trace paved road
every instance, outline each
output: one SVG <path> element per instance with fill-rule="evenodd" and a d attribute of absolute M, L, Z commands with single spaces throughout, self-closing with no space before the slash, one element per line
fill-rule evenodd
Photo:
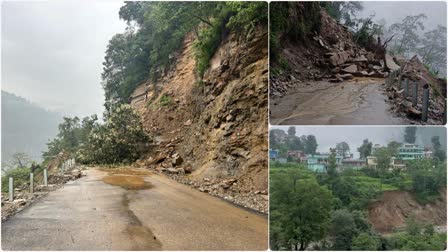
<path fill-rule="evenodd" d="M 268 237 L 267 218 L 245 210 L 156 174 L 145 176 L 145 180 L 153 185 L 151 189 L 135 191 L 107 184 L 101 180 L 107 173 L 95 169 L 87 170 L 87 176 L 75 181 L 67 183 L 63 188 L 56 190 L 2 224 L 2 249 L 7 250 L 266 250 Z"/>
<path fill-rule="evenodd" d="M 380 81 L 376 79 L 365 78 L 348 81 L 338 84 L 328 83 L 326 88 L 309 91 L 302 87 L 297 88 L 281 98 L 277 99 L 271 107 L 271 123 L 285 125 L 322 125 L 326 124 L 335 125 L 350 125 L 357 124 L 386 125 L 407 124 L 404 120 L 393 115 L 389 110 L 390 106 L 385 101 L 387 98 L 380 89 Z M 310 83 L 311 87 L 320 83 Z"/>

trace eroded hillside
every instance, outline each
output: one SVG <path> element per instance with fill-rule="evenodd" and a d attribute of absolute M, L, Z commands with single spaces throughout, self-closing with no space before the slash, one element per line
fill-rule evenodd
<path fill-rule="evenodd" d="M 137 87 L 133 94 L 131 104 L 140 111 L 145 129 L 155 141 L 146 156 L 137 162 L 145 166 L 167 174 L 204 192 L 219 196 L 231 201 L 263 212 L 267 211 L 267 190 L 268 186 L 267 175 L 267 120 L 268 66 L 267 31 L 265 27 L 259 27 L 246 34 L 232 32 L 223 39 L 210 61 L 210 66 L 201 81 L 196 75 L 194 51 L 194 35 L 190 34 L 184 40 L 183 47 L 178 54 L 176 62 L 167 73 L 155 82 L 147 82 Z"/>

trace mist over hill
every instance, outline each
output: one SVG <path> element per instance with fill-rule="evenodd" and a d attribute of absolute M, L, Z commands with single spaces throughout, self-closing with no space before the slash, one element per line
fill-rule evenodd
<path fill-rule="evenodd" d="M 29 155 L 34 161 L 41 161 L 42 151 L 46 150 L 46 144 L 48 140 L 54 138 L 58 131 L 58 125 L 62 119 L 62 115 L 56 112 L 49 111 L 42 107 L 14 94 L 1 90 L 1 109 L 2 113 L 1 118 L 1 144 L 2 148 L 1 152 L 2 158 L 2 162 L 9 160 L 14 153 L 19 152 L 23 152 Z"/>

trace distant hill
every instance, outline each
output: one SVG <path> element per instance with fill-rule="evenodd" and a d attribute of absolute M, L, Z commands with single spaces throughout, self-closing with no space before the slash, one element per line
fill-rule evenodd
<path fill-rule="evenodd" d="M 29 155 L 34 161 L 41 161 L 42 151 L 46 150 L 46 144 L 48 140 L 54 138 L 58 132 L 58 125 L 62 120 L 62 115 L 58 113 L 49 111 L 42 107 L 14 94 L 3 91 L 1 91 L 1 131 L 2 161 L 8 161 L 13 154 L 17 152 L 23 152 Z"/>

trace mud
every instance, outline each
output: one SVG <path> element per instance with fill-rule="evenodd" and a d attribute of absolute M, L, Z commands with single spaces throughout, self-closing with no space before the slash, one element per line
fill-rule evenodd
<path fill-rule="evenodd" d="M 146 169 L 137 168 L 129 167 L 120 167 L 116 168 L 104 168 L 98 169 L 102 171 L 108 172 L 109 175 L 119 174 L 124 175 L 131 175 L 144 176 L 148 176 L 152 174 L 152 172 L 151 172 Z"/>
<path fill-rule="evenodd" d="M 270 106 L 271 112 L 270 124 L 291 125 L 315 125 L 332 124 L 337 125 L 360 124 L 385 125 L 406 124 L 402 119 L 393 115 L 390 111 L 390 107 L 386 102 L 386 97 L 383 92 L 381 87 L 382 79 L 368 78 L 357 78 L 352 80 L 343 82 L 339 84 L 335 84 L 322 81 L 318 82 L 299 83 L 294 90 L 282 98 L 273 99 Z"/>
<path fill-rule="evenodd" d="M 107 176 L 103 178 L 102 179 L 103 182 L 111 185 L 118 186 L 119 186 L 127 190 L 139 190 L 148 189 L 152 188 L 152 186 L 149 182 L 143 181 L 145 180 L 141 177 L 137 176 L 125 175 L 110 175 L 112 176 Z"/>

